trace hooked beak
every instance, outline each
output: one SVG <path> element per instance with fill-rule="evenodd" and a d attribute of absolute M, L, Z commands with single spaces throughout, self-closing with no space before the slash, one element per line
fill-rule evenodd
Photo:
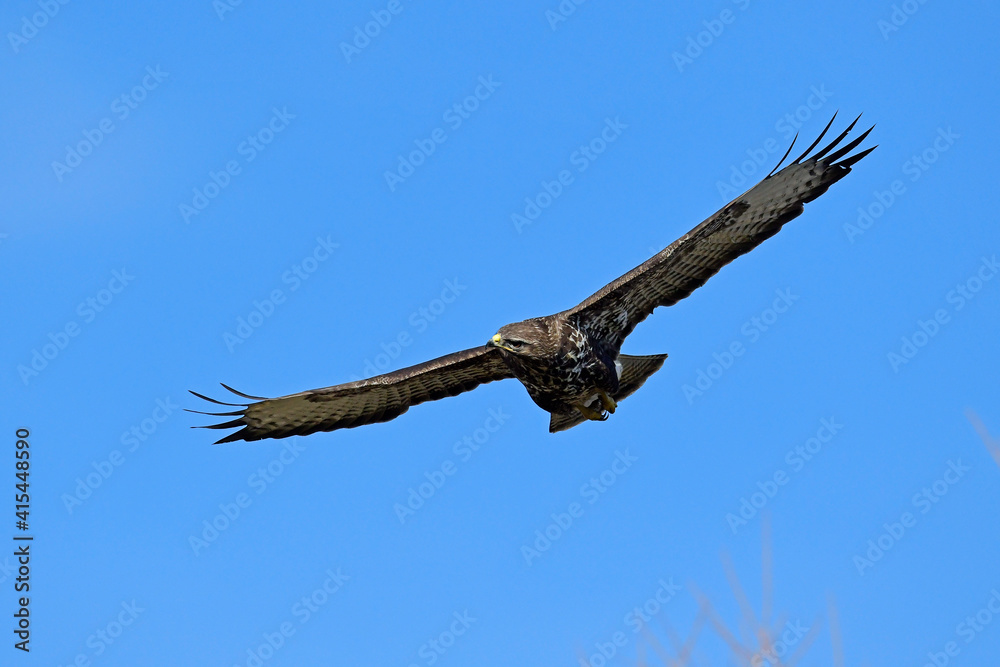
<path fill-rule="evenodd" d="M 502 345 L 502 339 L 501 335 L 497 332 L 486 344 L 486 348 L 495 347 L 501 349 L 508 350 L 510 349 Z"/>

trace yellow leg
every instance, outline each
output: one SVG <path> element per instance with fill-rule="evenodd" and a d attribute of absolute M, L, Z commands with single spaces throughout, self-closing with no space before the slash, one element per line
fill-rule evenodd
<path fill-rule="evenodd" d="M 574 406 L 581 414 L 583 416 L 589 420 L 602 421 L 607 420 L 609 415 L 606 413 L 599 412 L 581 404 L 575 405 Z"/>
<path fill-rule="evenodd" d="M 617 404 L 607 393 L 599 389 L 598 393 L 601 403 L 606 411 L 613 414 L 616 410 Z"/>

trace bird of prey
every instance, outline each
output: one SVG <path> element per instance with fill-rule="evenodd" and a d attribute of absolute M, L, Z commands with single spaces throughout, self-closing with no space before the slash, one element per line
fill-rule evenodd
<path fill-rule="evenodd" d="M 768 176 L 656 255 L 568 310 L 503 326 L 485 345 L 457 352 L 417 365 L 358 381 L 271 399 L 248 395 L 222 386 L 248 402 L 226 403 L 192 392 L 198 397 L 236 410 L 208 414 L 233 419 L 202 428 L 240 428 L 217 442 L 252 441 L 347 428 L 391 420 L 407 411 L 411 406 L 469 391 L 484 383 L 511 378 L 519 379 L 536 405 L 551 413 L 549 432 L 562 431 L 588 420 L 605 420 L 663 364 L 667 355 L 633 356 L 619 353 L 625 339 L 657 306 L 669 306 L 686 297 L 728 263 L 759 245 L 803 211 L 803 204 L 817 198 L 876 147 L 852 154 L 873 128 L 841 146 L 860 116 L 827 146 L 812 154 L 835 120 L 836 113 L 819 136 L 795 161 L 779 171 L 796 140 Z"/>

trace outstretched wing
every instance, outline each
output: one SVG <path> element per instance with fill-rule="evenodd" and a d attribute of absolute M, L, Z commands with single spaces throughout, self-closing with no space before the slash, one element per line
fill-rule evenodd
<path fill-rule="evenodd" d="M 268 438 L 278 438 L 353 427 L 391 420 L 407 411 L 411 405 L 456 395 L 488 382 L 513 377 L 497 349 L 481 347 L 457 352 L 414 366 L 363 380 L 271 399 L 247 395 L 222 385 L 240 397 L 258 401 L 250 403 L 226 403 L 192 392 L 196 396 L 220 405 L 239 407 L 236 411 L 204 414 L 236 417 L 228 422 L 202 427 L 219 429 L 241 427 L 242 429 L 219 440 L 216 444 L 240 440 L 252 441 Z"/>
<path fill-rule="evenodd" d="M 833 118 L 821 134 L 799 158 L 776 174 L 777 166 L 766 178 L 649 260 L 606 286 L 577 306 L 565 312 L 617 351 L 627 335 L 658 306 L 669 306 L 686 297 L 732 260 L 748 252 L 779 231 L 783 225 L 800 214 L 804 203 L 814 200 L 851 171 L 851 167 L 876 147 L 848 156 L 866 137 L 873 127 L 842 147 L 837 147 L 854 127 L 858 118 L 829 145 L 807 158 L 832 125 Z M 790 147 L 778 166 L 790 154 Z"/>

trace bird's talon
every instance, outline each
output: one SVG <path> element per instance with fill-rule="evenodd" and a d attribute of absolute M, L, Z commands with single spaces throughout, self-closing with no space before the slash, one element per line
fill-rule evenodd
<path fill-rule="evenodd" d="M 580 413 L 584 417 L 589 420 L 598 421 L 604 421 L 608 419 L 608 414 L 602 410 L 603 411 L 597 411 L 583 404 L 574 406 Z"/>
<path fill-rule="evenodd" d="M 602 390 L 599 390 L 598 393 L 601 403 L 604 409 L 609 413 L 613 414 L 616 410 L 617 404 L 607 393 Z"/>

